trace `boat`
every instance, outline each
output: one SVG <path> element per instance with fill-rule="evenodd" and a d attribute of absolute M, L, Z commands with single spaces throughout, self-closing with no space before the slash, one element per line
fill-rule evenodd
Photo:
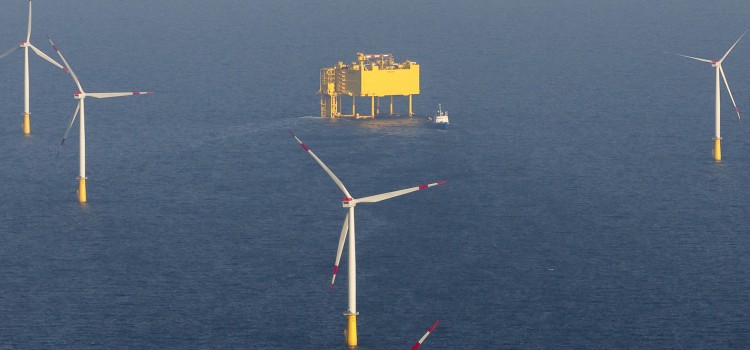
<path fill-rule="evenodd" d="M 435 116 L 431 118 L 430 119 L 431 123 L 436 127 L 442 129 L 446 129 L 449 125 L 449 120 L 448 113 L 445 109 L 444 111 L 439 103 L 437 112 Z"/>

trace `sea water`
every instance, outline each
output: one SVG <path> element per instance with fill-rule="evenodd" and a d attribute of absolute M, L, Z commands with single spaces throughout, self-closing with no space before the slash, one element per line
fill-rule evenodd
<path fill-rule="evenodd" d="M 346 253 L 333 292 L 327 292 L 345 210 L 340 203 L 343 194 L 287 131 L 291 128 L 339 176 L 353 196 L 360 197 L 442 180 L 444 185 L 379 203 L 358 205 L 356 214 L 359 342 L 362 349 L 407 349 L 438 319 L 442 322 L 422 346 L 427 349 L 747 348 L 750 344 L 748 185 L 750 181 L 750 130 L 736 116 L 722 85 L 723 162 L 712 162 L 714 69 L 672 53 L 718 59 L 747 27 L 748 2 L 631 1 L 614 4 L 582 0 L 547 2 L 423 1 L 146 1 L 110 2 L 75 0 L 60 2 L 35 1 L 32 43 L 52 56 L 45 33 L 55 40 L 87 92 L 154 91 L 154 95 L 86 101 L 88 204 L 77 204 L 78 124 L 56 158 L 60 140 L 77 101 L 71 97 L 77 89 L 69 76 L 31 54 L 31 136 L 21 135 L 23 55 L 18 52 L 0 62 L 0 315 L 0 349 L 343 349 L 348 276 Z M 413 98 L 416 116 L 362 120 L 317 118 L 319 68 L 350 61 L 359 53 L 393 53 L 397 61 L 414 60 L 421 64 L 421 93 Z M 750 43 L 744 38 L 723 64 L 740 111 L 750 106 Z M 0 46 L 10 48 L 25 36 L 27 1 L 5 1 L 0 8 Z M 451 130 L 428 129 L 423 121 L 440 103 L 451 113 Z M 405 112 L 405 99 L 397 99 L 396 109 Z"/>

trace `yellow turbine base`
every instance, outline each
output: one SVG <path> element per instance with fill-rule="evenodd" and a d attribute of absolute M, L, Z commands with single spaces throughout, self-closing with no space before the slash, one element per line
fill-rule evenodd
<path fill-rule="evenodd" d="M 86 203 L 87 201 L 86 188 L 86 179 L 84 178 L 80 178 L 79 176 L 79 182 L 78 199 L 80 203 Z"/>
<path fill-rule="evenodd" d="M 713 152 L 714 159 L 716 162 L 720 162 L 721 160 L 721 145 L 720 143 L 721 139 L 717 138 L 715 140 Z"/>
<path fill-rule="evenodd" d="M 22 125 L 23 131 L 25 135 L 29 135 L 30 133 L 30 114 L 28 113 L 23 113 L 23 123 Z"/>
<path fill-rule="evenodd" d="M 357 347 L 357 329 L 356 314 L 347 314 L 348 323 L 347 327 L 346 336 L 347 346 L 352 347 Z"/>

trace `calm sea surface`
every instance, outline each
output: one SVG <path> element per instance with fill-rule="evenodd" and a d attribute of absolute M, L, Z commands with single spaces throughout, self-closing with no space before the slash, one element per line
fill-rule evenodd
<path fill-rule="evenodd" d="M 240 1 L 152 1 L 36 0 L 31 43 L 51 54 L 44 32 L 55 40 L 88 92 L 151 90 L 154 95 L 87 101 L 88 205 L 77 204 L 78 136 L 77 125 L 57 160 L 55 156 L 66 124 L 75 107 L 75 86 L 69 76 L 31 55 L 31 137 L 21 135 L 22 53 L 0 62 L 0 349 L 343 349 L 346 302 L 346 257 L 333 294 L 327 291 L 344 211 L 339 190 L 286 131 L 292 128 L 341 179 L 354 196 L 365 196 L 441 180 L 448 184 L 381 203 L 357 206 L 359 341 L 362 349 L 408 349 L 436 319 L 442 322 L 424 344 L 424 349 L 465 349 L 750 348 L 750 195 L 750 126 L 734 117 L 729 96 L 723 91 L 723 163 L 712 162 L 714 70 L 709 66 L 668 52 L 718 59 L 748 27 L 748 1 L 554 1 Z M 353 60 L 357 51 L 392 54 L 421 63 L 421 94 L 413 98 L 417 117 L 359 121 L 317 119 L 319 68 Z M 750 38 L 743 39 L 723 64 L 739 108 L 750 111 Z M 0 5 L 0 51 L 24 39 L 27 1 L 7 0 Z M 440 102 L 451 113 L 451 130 L 428 129 L 422 121 Z M 397 100 L 397 108 L 405 112 L 405 100 Z"/>

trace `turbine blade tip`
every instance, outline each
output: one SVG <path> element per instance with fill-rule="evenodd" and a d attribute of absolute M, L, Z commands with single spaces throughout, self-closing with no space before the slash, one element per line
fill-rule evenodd
<path fill-rule="evenodd" d="M 422 190 L 431 187 L 439 185 L 441 185 L 447 182 L 447 181 L 444 180 L 434 183 L 427 184 L 421 185 L 417 188 L 420 190 Z"/>
<path fill-rule="evenodd" d="M 289 131 L 291 134 L 295 139 L 301 146 L 304 150 L 310 152 L 310 151 L 309 147 L 304 144 L 297 136 L 295 133 L 290 130 Z"/>
<path fill-rule="evenodd" d="M 288 129 L 289 133 L 293 136 L 298 143 L 303 144 L 303 143 L 296 134 L 297 133 L 295 133 L 290 129 Z"/>

